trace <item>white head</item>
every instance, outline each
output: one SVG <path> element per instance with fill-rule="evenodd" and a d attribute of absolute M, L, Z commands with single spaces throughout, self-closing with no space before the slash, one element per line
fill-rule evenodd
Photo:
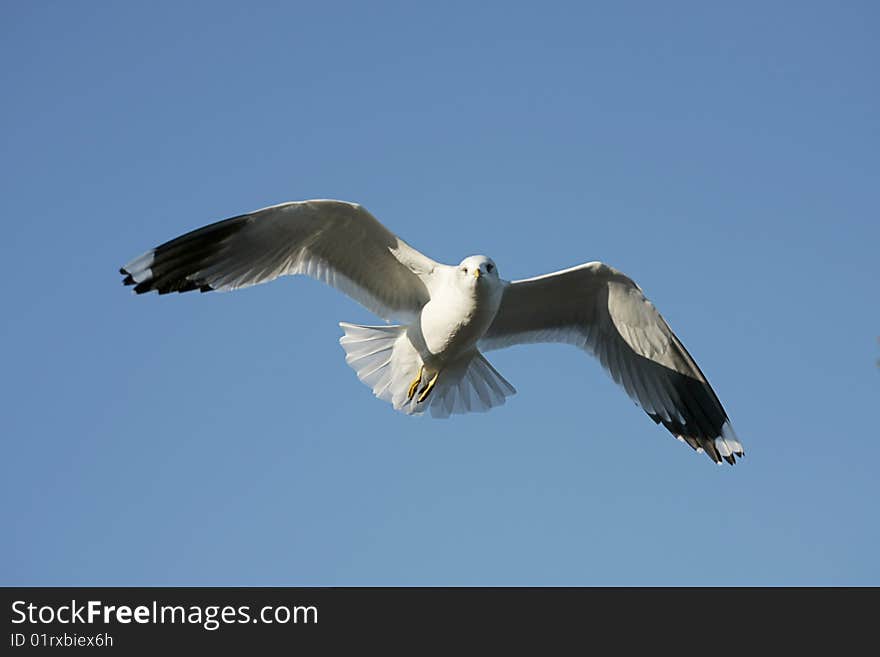
<path fill-rule="evenodd" d="M 497 267 L 492 259 L 486 256 L 480 255 L 474 255 L 466 258 L 458 265 L 459 277 L 463 277 L 467 284 L 475 286 L 485 284 L 493 287 L 500 281 L 499 277 Z"/>

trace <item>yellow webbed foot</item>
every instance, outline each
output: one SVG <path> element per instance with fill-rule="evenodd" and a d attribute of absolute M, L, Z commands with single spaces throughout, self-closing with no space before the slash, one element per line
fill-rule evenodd
<path fill-rule="evenodd" d="M 424 401 L 430 394 L 434 388 L 437 380 L 439 376 L 439 371 L 438 371 L 423 389 L 418 397 L 417 402 L 420 403 Z"/>
<path fill-rule="evenodd" d="M 419 385 L 422 379 L 424 365 L 421 365 L 419 369 L 418 373 L 416 377 L 412 382 L 408 390 L 408 395 L 407 399 L 412 400 Z"/>

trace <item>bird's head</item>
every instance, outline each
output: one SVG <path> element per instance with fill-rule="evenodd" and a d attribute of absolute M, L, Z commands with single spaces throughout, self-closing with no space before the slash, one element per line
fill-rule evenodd
<path fill-rule="evenodd" d="M 480 255 L 466 257 L 459 265 L 459 276 L 463 277 L 470 285 L 490 284 L 498 282 L 499 278 L 497 267 L 492 259 L 486 256 Z"/>

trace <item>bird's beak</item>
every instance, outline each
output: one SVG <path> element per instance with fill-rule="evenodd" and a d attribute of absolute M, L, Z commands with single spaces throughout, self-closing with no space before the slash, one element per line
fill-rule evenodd
<path fill-rule="evenodd" d="M 474 277 L 477 279 L 479 279 L 481 275 L 481 270 L 478 268 L 474 270 Z"/>

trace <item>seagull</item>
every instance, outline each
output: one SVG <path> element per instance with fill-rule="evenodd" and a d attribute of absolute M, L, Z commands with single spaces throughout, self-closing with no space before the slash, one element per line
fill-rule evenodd
<path fill-rule="evenodd" d="M 719 400 L 696 363 L 639 286 L 621 272 L 602 262 L 590 262 L 538 277 L 509 282 L 501 278 L 495 261 L 484 255 L 471 255 L 455 266 L 438 263 L 397 237 L 360 204 L 321 199 L 283 203 L 213 223 L 179 236 L 135 258 L 121 268 L 123 283 L 139 294 L 150 292 L 227 291 L 267 282 L 284 275 L 307 275 L 335 287 L 392 325 L 368 326 L 340 322 L 344 334 L 340 339 L 347 362 L 375 395 L 403 413 L 444 418 L 454 414 L 486 411 L 501 404 L 517 390 L 482 355 L 487 351 L 524 343 L 553 342 L 571 344 L 595 356 L 608 373 L 653 420 L 696 451 L 705 453 L 715 462 L 732 464 L 745 453 Z"/>

